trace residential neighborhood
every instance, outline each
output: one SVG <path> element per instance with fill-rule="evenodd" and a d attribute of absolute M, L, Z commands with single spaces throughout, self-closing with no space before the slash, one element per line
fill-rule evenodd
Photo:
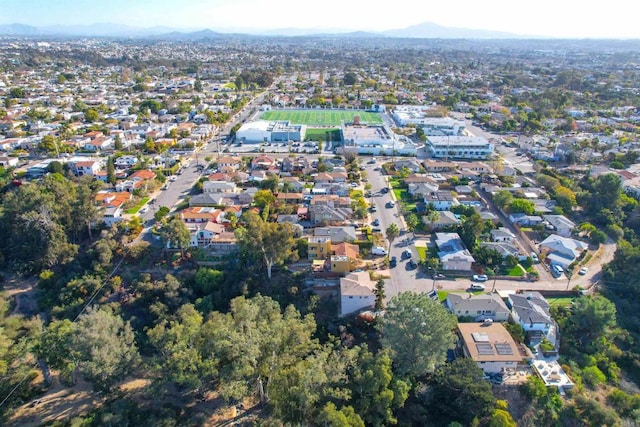
<path fill-rule="evenodd" d="M 0 425 L 125 425 L 135 419 L 145 425 L 231 425 L 512 425 L 632 425 L 639 422 L 637 323 L 640 232 L 640 91 L 636 77 L 640 51 L 635 41 L 562 41 L 481 39 L 457 40 L 324 34 L 300 37 L 202 32 L 125 38 L 16 35 L 14 29 L 0 36 L 0 240 L 0 341 L 8 344 L 0 356 Z M 62 389 L 69 412 L 51 403 Z"/>

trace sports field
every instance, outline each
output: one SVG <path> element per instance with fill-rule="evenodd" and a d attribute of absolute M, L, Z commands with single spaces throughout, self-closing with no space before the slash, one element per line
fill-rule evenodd
<path fill-rule="evenodd" d="M 366 112 L 354 110 L 329 110 L 303 109 L 295 110 L 273 110 L 264 112 L 259 118 L 263 120 L 288 120 L 293 124 L 302 124 L 310 126 L 339 126 L 342 121 L 349 123 L 353 121 L 354 116 L 359 115 L 361 123 L 378 124 L 383 122 L 379 113 Z"/>

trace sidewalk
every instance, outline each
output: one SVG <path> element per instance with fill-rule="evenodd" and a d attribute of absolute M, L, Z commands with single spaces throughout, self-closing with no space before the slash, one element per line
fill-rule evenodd
<path fill-rule="evenodd" d="M 386 176 L 383 177 L 387 186 L 391 200 L 395 202 L 396 204 L 395 208 L 397 212 L 396 217 L 397 218 L 398 218 L 401 225 L 401 231 L 403 230 L 408 231 L 406 223 L 404 217 L 401 212 L 400 208 L 401 202 L 397 200 L 394 192 L 393 189 L 389 183 L 388 176 L 384 175 Z"/>

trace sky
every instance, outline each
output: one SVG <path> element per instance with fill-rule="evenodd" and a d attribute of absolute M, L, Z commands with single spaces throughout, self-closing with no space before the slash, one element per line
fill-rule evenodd
<path fill-rule="evenodd" d="M 636 0 L 612 0 L 605 2 L 566 0 L 539 0 L 529 1 L 507 0 L 396 0 L 392 1 L 366 0 L 131 0 L 0 0 L 0 24 L 18 23 L 36 26 L 67 25 L 85 25 L 97 23 L 114 23 L 140 27 L 167 26 L 180 29 L 209 29 L 222 32 L 242 30 L 253 32 L 269 29 L 293 28 L 377 31 L 402 28 L 429 21 L 444 26 L 500 31 L 523 35 L 569 38 L 640 38 L 640 26 L 637 22 L 640 11 L 640 3 Z"/>

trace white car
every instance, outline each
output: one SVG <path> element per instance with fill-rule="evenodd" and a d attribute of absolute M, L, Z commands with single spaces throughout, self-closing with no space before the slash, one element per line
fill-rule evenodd
<path fill-rule="evenodd" d="M 582 267 L 579 271 L 578 275 L 586 275 L 587 271 L 588 273 L 588 268 L 586 267 Z"/>
<path fill-rule="evenodd" d="M 147 212 L 148 212 L 149 209 L 148 206 L 146 206 L 142 207 L 139 211 L 139 213 L 143 214 Z"/>
<path fill-rule="evenodd" d="M 474 275 L 472 276 L 472 280 L 478 282 L 484 282 L 488 280 L 488 276 L 483 274 L 481 275 Z"/>
<path fill-rule="evenodd" d="M 169 179 L 172 183 L 173 182 L 177 180 L 177 176 L 175 175 L 173 175 L 169 177 Z"/>
<path fill-rule="evenodd" d="M 477 290 L 484 291 L 485 289 L 485 285 L 478 283 L 473 283 L 470 288 L 473 290 Z"/>

